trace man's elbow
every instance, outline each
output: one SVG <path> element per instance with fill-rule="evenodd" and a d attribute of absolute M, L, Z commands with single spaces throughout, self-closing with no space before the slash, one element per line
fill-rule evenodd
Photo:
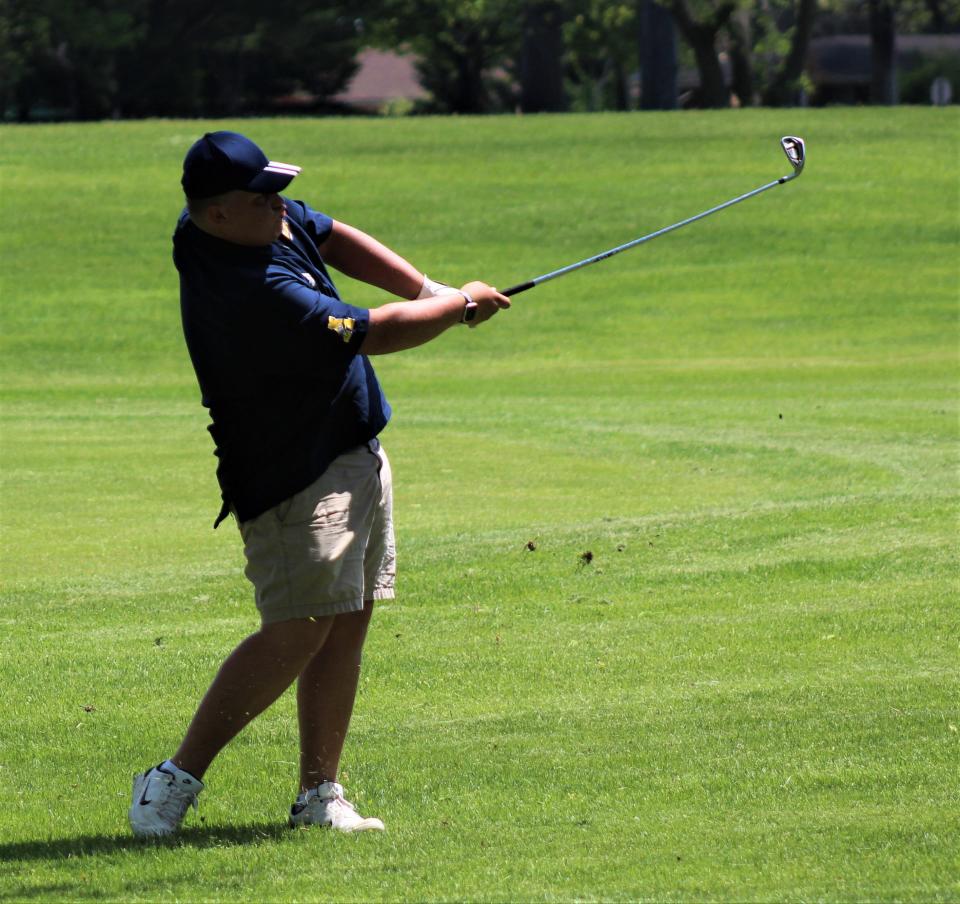
<path fill-rule="evenodd" d="M 359 354 L 370 356 L 384 355 L 396 350 L 391 346 L 382 329 L 377 331 L 368 331 L 363 340 L 358 350 Z"/>
<path fill-rule="evenodd" d="M 385 354 L 398 350 L 392 335 L 396 332 L 389 327 L 390 312 L 384 309 L 389 306 L 378 308 L 370 309 L 367 331 L 360 346 L 359 353 L 369 356 L 373 356 Z"/>

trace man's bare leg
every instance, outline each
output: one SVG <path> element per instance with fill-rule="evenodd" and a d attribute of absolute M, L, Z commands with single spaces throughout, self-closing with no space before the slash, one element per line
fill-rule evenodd
<path fill-rule="evenodd" d="M 223 664 L 199 706 L 180 747 L 171 759 L 180 768 L 201 779 L 214 758 L 250 721 L 266 709 L 288 688 L 325 643 L 338 616 L 329 616 L 315 619 L 295 619 L 266 625 L 240 643 Z"/>
<path fill-rule="evenodd" d="M 373 601 L 365 601 L 363 611 L 337 615 L 322 648 L 312 657 L 300 675 L 297 691 L 301 754 L 301 790 L 311 789 L 326 781 L 336 781 L 345 738 L 351 717 L 359 679 L 362 650 L 373 608 Z"/>

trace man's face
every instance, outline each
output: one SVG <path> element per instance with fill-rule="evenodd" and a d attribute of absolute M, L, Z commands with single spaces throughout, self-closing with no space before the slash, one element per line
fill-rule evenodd
<path fill-rule="evenodd" d="M 285 209 L 283 201 L 278 193 L 261 194 L 237 190 L 226 193 L 208 212 L 209 221 L 218 236 L 233 243 L 249 246 L 267 246 L 280 237 Z"/>

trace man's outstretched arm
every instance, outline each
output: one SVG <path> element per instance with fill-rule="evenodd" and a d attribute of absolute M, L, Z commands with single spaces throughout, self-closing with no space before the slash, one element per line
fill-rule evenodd
<path fill-rule="evenodd" d="M 371 284 L 401 298 L 416 299 L 424 284 L 424 275 L 405 259 L 371 236 L 354 227 L 334 220 L 332 232 L 319 249 L 326 263 L 348 276 Z"/>
<path fill-rule="evenodd" d="M 499 310 L 510 306 L 510 300 L 495 289 L 481 282 L 471 282 L 455 293 L 422 300 L 389 303 L 380 307 L 371 309 L 368 331 L 359 350 L 361 354 L 372 355 L 386 354 L 416 347 L 430 341 L 452 326 L 461 322 L 468 298 L 476 304 L 475 318 L 470 325 L 476 325 L 489 319 Z"/>

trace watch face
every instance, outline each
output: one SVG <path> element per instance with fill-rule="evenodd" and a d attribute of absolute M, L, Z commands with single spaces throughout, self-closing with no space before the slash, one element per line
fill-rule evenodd
<path fill-rule="evenodd" d="M 478 311 L 478 305 L 474 302 L 466 304 L 463 316 L 463 322 L 471 322 L 476 318 Z"/>

